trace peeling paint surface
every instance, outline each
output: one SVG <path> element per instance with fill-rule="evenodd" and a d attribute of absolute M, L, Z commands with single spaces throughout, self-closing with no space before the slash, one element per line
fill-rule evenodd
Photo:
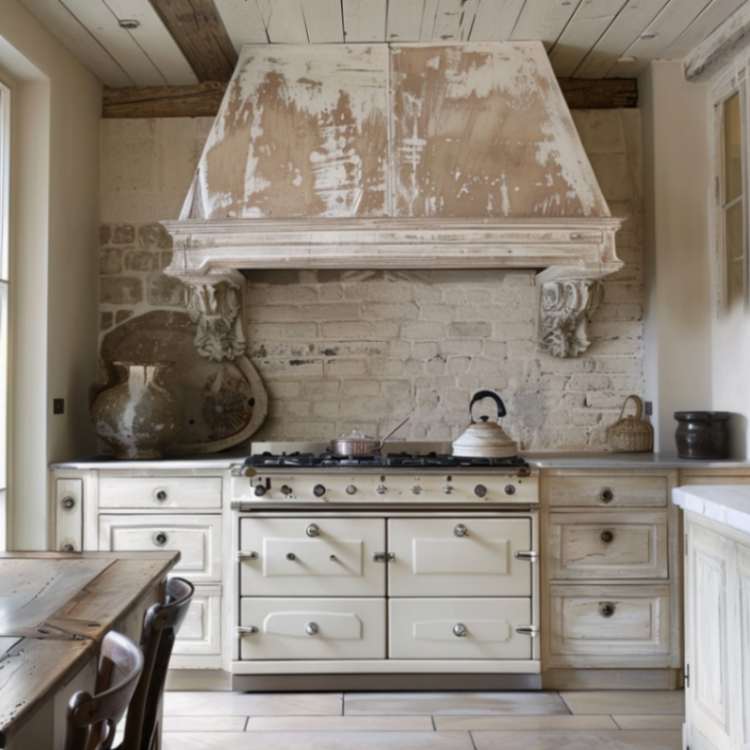
<path fill-rule="evenodd" d="M 508 43 L 461 46 L 394 46 L 390 49 L 393 125 L 391 156 L 395 178 L 395 212 L 397 216 L 482 217 L 571 217 L 606 216 L 610 215 L 542 46 L 534 43 Z"/>
<path fill-rule="evenodd" d="M 280 50 L 265 46 L 245 47 L 200 161 L 194 186 L 200 194 L 192 202 L 191 218 L 348 217 L 384 215 L 385 211 L 385 164 L 387 151 L 386 88 L 387 47 L 383 45 L 321 45 L 300 47 L 285 46 Z"/>

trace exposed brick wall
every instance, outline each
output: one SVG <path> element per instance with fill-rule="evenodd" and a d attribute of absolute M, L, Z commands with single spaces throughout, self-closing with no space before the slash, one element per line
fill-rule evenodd
<path fill-rule="evenodd" d="M 381 434 L 414 408 L 411 424 L 401 434 L 412 438 L 447 439 L 455 436 L 467 421 L 468 398 L 478 388 L 494 388 L 504 396 L 509 410 L 507 427 L 529 449 L 566 449 L 602 447 L 605 426 L 615 419 L 625 395 L 643 390 L 642 343 L 642 212 L 639 114 L 637 110 L 574 112 L 581 136 L 613 213 L 629 219 L 618 237 L 618 251 L 627 267 L 605 283 L 605 299 L 590 330 L 594 344 L 584 357 L 561 361 L 538 352 L 535 339 L 536 295 L 531 274 L 472 271 L 382 272 L 286 271 L 252 273 L 247 289 L 246 322 L 251 357 L 266 383 L 270 397 L 269 418 L 256 437 L 280 439 L 327 438 L 354 427 Z M 182 286 L 160 273 L 169 260 L 169 238 L 157 223 L 131 224 L 124 220 L 102 225 L 101 272 L 101 323 L 103 332 L 133 315 L 153 309 L 173 309 L 183 306 Z M 109 160 L 104 167 L 103 183 L 116 166 Z M 159 120 L 162 137 L 168 137 L 168 125 Z"/>

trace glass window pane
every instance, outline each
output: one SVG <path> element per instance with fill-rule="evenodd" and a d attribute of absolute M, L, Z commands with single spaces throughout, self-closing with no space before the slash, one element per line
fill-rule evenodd
<path fill-rule="evenodd" d="M 742 133 L 740 95 L 735 93 L 723 102 L 723 113 L 724 131 L 723 135 L 724 159 L 724 202 L 727 203 L 742 194 Z"/>
<path fill-rule="evenodd" d="M 9 125 L 10 119 L 8 90 L 0 85 L 0 279 L 8 280 L 8 196 L 9 164 Z"/>

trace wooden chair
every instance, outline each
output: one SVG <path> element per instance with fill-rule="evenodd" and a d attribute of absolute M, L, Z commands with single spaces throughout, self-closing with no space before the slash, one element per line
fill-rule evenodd
<path fill-rule="evenodd" d="M 130 706 L 126 720 L 124 740 L 117 750 L 151 750 L 159 747 L 161 703 L 170 659 L 177 633 L 184 619 L 194 593 L 194 586 L 187 580 L 175 577 L 167 581 L 165 602 L 151 605 L 145 616 L 141 642 L 144 659 L 144 668 Z"/>
<path fill-rule="evenodd" d="M 94 695 L 82 690 L 72 696 L 68 705 L 65 750 L 109 750 L 114 740 L 116 726 L 128 708 L 143 668 L 143 656 L 138 646 L 122 634 L 110 631 L 104 638 L 102 642 Z"/>

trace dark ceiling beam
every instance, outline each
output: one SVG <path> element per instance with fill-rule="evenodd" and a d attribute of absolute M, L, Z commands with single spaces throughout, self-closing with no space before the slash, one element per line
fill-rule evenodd
<path fill-rule="evenodd" d="M 196 85 L 178 86 L 110 88 L 105 87 L 103 101 L 103 118 L 148 118 L 214 116 L 218 111 L 226 86 L 225 82 L 209 81 Z M 637 107 L 638 101 L 637 79 L 558 79 L 569 107 L 573 109 L 604 109 Z"/>
<path fill-rule="evenodd" d="M 177 44 L 200 81 L 229 81 L 237 61 L 237 54 L 213 0 L 148 0 L 155 10 Z"/>

